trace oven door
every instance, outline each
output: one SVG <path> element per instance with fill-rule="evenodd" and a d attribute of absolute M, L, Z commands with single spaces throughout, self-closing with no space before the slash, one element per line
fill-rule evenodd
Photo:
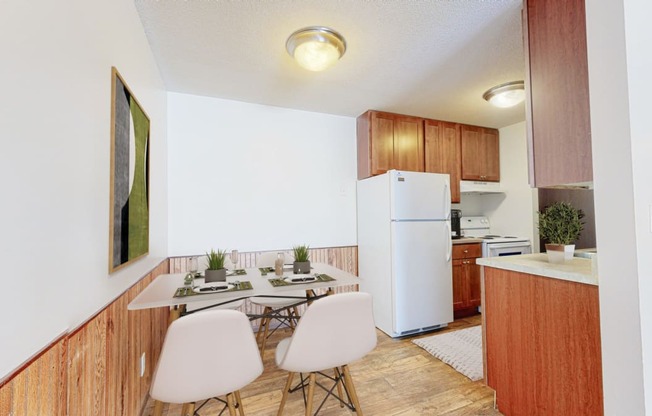
<path fill-rule="evenodd" d="M 486 243 L 486 249 L 482 256 L 486 257 L 495 257 L 516 255 L 529 254 L 532 252 L 531 245 L 530 241 L 521 241 L 517 242 L 493 243 Z"/>

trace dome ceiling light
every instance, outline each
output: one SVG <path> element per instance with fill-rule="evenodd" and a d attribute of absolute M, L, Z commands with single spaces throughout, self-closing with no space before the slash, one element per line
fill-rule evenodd
<path fill-rule="evenodd" d="M 297 30 L 288 37 L 286 44 L 286 48 L 288 52 L 297 62 L 302 67 L 311 71 L 321 71 L 326 69 L 336 63 L 344 54 L 346 50 L 346 42 L 343 36 L 334 30 L 326 27 L 316 26 L 312 26 Z"/>
<path fill-rule="evenodd" d="M 483 98 L 496 107 L 505 108 L 514 106 L 522 102 L 525 98 L 524 81 L 514 81 L 495 86 L 484 93 Z"/>

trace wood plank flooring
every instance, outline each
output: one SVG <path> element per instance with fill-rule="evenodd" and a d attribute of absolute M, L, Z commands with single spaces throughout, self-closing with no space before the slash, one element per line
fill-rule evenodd
<path fill-rule="evenodd" d="M 378 330 L 378 347 L 363 359 L 349 365 L 360 400 L 363 414 L 374 416 L 441 415 L 454 416 L 502 415 L 493 406 L 493 391 L 484 385 L 483 381 L 473 382 L 411 342 L 416 337 L 394 340 Z M 290 335 L 289 331 L 281 331 L 270 338 L 264 358 L 265 371 L 257 380 L 241 391 L 246 415 L 267 416 L 276 415 L 287 373 L 276 368 L 274 357 L 276 345 L 282 339 Z M 290 394 L 284 414 L 289 416 L 304 415 L 304 408 L 301 392 Z M 341 408 L 335 399 L 329 398 L 319 414 L 325 416 L 352 415 L 348 408 Z M 481 324 L 481 315 L 457 320 L 438 334 Z M 223 405 L 212 401 L 199 411 L 201 415 L 218 415 Z M 181 405 L 164 405 L 164 415 L 180 415 Z M 150 398 L 143 415 L 151 415 L 153 411 L 153 402 Z M 325 394 L 317 389 L 315 399 L 319 403 Z M 421 335 L 425 338 L 435 333 Z"/>

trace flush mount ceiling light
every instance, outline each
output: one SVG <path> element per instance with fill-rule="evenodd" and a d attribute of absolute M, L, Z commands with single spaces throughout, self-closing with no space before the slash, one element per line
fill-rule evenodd
<path fill-rule="evenodd" d="M 502 108 L 511 107 L 525 100 L 524 81 L 515 81 L 498 85 L 490 89 L 483 94 L 483 98 L 493 105 Z"/>
<path fill-rule="evenodd" d="M 336 63 L 346 51 L 346 42 L 342 35 L 330 28 L 318 26 L 313 26 L 300 29 L 289 36 L 286 43 L 286 48 L 288 52 L 297 62 L 301 66 L 306 69 L 313 71 L 321 71 L 326 69 Z"/>

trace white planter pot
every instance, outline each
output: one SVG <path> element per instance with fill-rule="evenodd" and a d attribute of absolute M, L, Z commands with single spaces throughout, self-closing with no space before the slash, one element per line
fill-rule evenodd
<path fill-rule="evenodd" d="M 552 263 L 560 264 L 572 259 L 574 254 L 575 245 L 550 244 L 545 244 L 548 261 Z"/>

